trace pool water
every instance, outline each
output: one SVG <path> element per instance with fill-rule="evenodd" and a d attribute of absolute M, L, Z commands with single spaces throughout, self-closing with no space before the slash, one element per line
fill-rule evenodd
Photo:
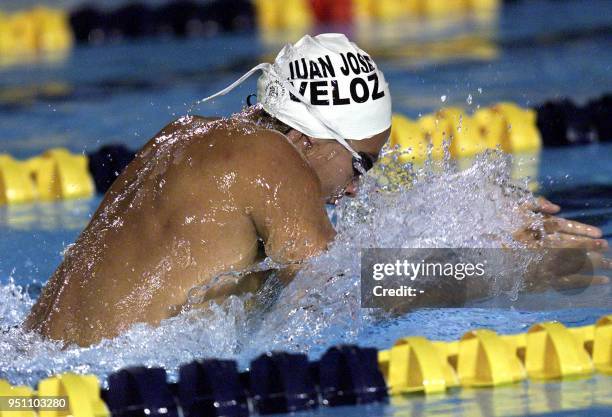
<path fill-rule="evenodd" d="M 418 183 L 415 189 L 398 193 L 391 202 L 378 200 L 366 184 L 363 198 L 339 207 L 339 245 L 316 261 L 283 293 L 286 302 L 254 316 L 245 311 L 240 300 L 233 300 L 206 317 L 178 317 L 153 330 L 140 325 L 115 342 L 106 342 L 91 348 L 60 351 L 58 347 L 12 329 L 0 335 L 0 377 L 19 383 L 34 383 L 43 376 L 70 369 L 104 375 L 123 366 L 138 364 L 165 366 L 173 374 L 177 365 L 202 356 L 235 357 L 242 366 L 267 348 L 305 351 L 314 359 L 334 343 L 348 342 L 388 349 L 401 336 L 420 335 L 439 340 L 454 340 L 470 329 L 485 327 L 503 333 L 524 332 L 534 323 L 556 319 L 569 326 L 590 324 L 612 310 L 611 285 L 602 286 L 590 295 L 593 307 L 541 311 L 533 310 L 478 308 L 420 310 L 398 318 L 378 320 L 360 308 L 358 298 L 358 248 L 389 245 L 434 247 L 491 245 L 481 237 L 492 231 L 507 235 L 517 218 L 498 215 L 515 207 L 516 199 L 500 196 L 495 203 L 486 198 L 497 191 L 481 181 L 486 174 L 509 175 L 509 168 L 495 160 L 483 160 L 474 170 L 457 174 L 451 169 Z M 612 32 L 612 3 L 604 1 L 534 1 L 509 5 L 498 19 L 462 20 L 435 23 L 409 22 L 382 30 L 351 29 L 349 34 L 378 61 L 392 89 L 394 110 L 414 118 L 449 104 L 472 110 L 503 100 L 530 107 L 548 99 L 567 96 L 579 103 L 612 90 L 609 37 Z M 76 152 L 90 152 L 111 141 L 137 148 L 169 122 L 183 114 L 193 102 L 223 88 L 259 62 L 271 59 L 284 40 L 242 35 L 189 41 L 157 40 L 92 47 L 77 47 L 66 62 L 0 69 L 0 151 L 25 158 L 59 145 Z M 0 328 L 18 324 L 61 259 L 62 252 L 76 238 L 101 200 L 97 197 L 89 200 L 0 207 Z M 593 378 L 544 384 L 532 383 L 492 390 L 458 390 L 443 396 L 394 398 L 389 404 L 321 410 L 317 416 L 443 415 L 610 415 L 611 379 L 600 375 Z M 612 241 L 612 143 L 560 149 L 545 149 L 540 156 L 537 176 L 539 191 L 564 207 L 563 216 L 602 227 L 606 240 Z M 228 95 L 196 109 L 199 114 L 225 115 L 239 110 L 255 87 L 255 77 Z M 372 209 L 376 223 L 355 222 L 351 217 L 361 205 Z M 317 289 L 316 298 L 301 298 L 297 295 L 301 289 Z M 326 286 L 326 279 L 341 271 L 352 272 Z M 426 240 L 409 238 L 417 228 Z"/>

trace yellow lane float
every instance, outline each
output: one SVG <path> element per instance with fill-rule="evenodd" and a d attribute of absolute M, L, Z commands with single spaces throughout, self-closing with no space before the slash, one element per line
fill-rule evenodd
<path fill-rule="evenodd" d="M 467 332 L 459 341 L 459 351 L 457 361 L 457 373 L 462 386 L 487 387 L 507 384 L 516 382 L 526 379 L 526 373 L 519 359 L 515 354 L 513 349 L 509 346 L 494 331 L 483 329 Z"/>
<path fill-rule="evenodd" d="M 399 339 L 391 349 L 379 351 L 378 358 L 380 368 L 392 395 L 419 392 L 428 394 L 442 392 L 455 386 L 468 387 L 490 387 L 515 383 L 526 379 L 541 380 L 556 380 L 590 375 L 596 370 L 605 374 L 612 374 L 612 314 L 599 319 L 595 325 L 568 328 L 557 322 L 547 322 L 534 325 L 525 333 L 510 335 L 499 335 L 493 331 L 484 329 L 466 332 L 459 341 L 430 341 L 422 337 L 408 337 Z"/>
<path fill-rule="evenodd" d="M 12 386 L 6 381 L 0 379 L 0 397 L 7 397 L 23 399 L 31 398 L 35 397 L 35 393 L 31 388 L 23 386 Z M 9 411 L 5 408 L 9 405 L 3 402 L 3 407 L 0 407 L 0 417 L 36 417 L 37 415 L 35 411 L 31 408 L 22 408 Z"/>
<path fill-rule="evenodd" d="M 385 21 L 396 20 L 407 17 L 412 18 L 434 19 L 445 18 L 455 18 L 458 16 L 466 16 L 472 13 L 478 14 L 482 12 L 494 12 L 498 10 L 501 2 L 500 0 L 353 0 L 353 11 L 358 20 L 372 20 Z"/>
<path fill-rule="evenodd" d="M 402 160 L 417 162 L 425 160 L 427 156 L 427 146 L 432 145 L 432 158 L 439 160 L 444 157 L 444 143 L 448 140 L 451 157 L 458 159 L 469 158 L 488 149 L 499 149 L 507 153 L 520 154 L 536 154 L 541 150 L 542 142 L 536 123 L 536 111 L 529 109 L 524 109 L 509 103 L 500 103 L 488 108 L 482 108 L 470 115 L 463 109 L 456 107 L 446 107 L 432 114 L 424 115 L 415 122 L 400 114 L 394 114 L 392 122 L 391 145 L 398 147 L 400 151 L 408 153 Z"/>
<path fill-rule="evenodd" d="M 390 349 L 378 351 L 378 365 L 392 396 L 417 393 L 438 394 L 457 387 L 473 388 L 492 387 L 520 382 L 527 378 L 539 380 L 555 380 L 590 375 L 596 370 L 610 375 L 612 351 L 612 314 L 601 318 L 593 325 L 569 328 L 558 322 L 548 322 L 535 324 L 525 333 L 510 335 L 499 335 L 494 331 L 483 329 L 466 332 L 458 341 L 431 341 L 423 337 L 415 336 L 399 338 Z M 37 393 L 28 387 L 13 387 L 6 381 L 0 379 L 0 397 L 51 398 L 66 398 L 66 406 L 55 409 L 8 411 L 0 409 L 0 417 L 110 417 L 109 409 L 101 398 L 100 383 L 96 376 L 65 373 L 39 381 Z M 542 403 L 538 396 L 542 393 L 541 384 L 528 384 L 523 387 L 534 400 L 529 405 L 535 411 Z M 460 398 L 473 396 L 473 390 L 463 390 L 458 394 Z"/>
<path fill-rule="evenodd" d="M 55 52 L 69 50 L 72 46 L 74 41 L 67 14 L 61 10 L 44 7 L 36 7 L 29 12 L 37 30 L 37 41 L 36 46 L 38 51 L 45 52 Z"/>
<path fill-rule="evenodd" d="M 41 397 L 63 397 L 67 399 L 67 406 L 62 409 L 39 411 L 39 417 L 109 417 L 110 413 L 106 405 L 100 397 L 100 384 L 98 379 L 93 375 L 78 375 L 71 373 L 67 373 L 42 380 L 38 383 L 38 395 Z"/>
<path fill-rule="evenodd" d="M 28 170 L 24 169 L 22 163 L 14 159 L 9 155 L 4 154 L 0 154 L 0 205 L 9 204 L 15 204 L 24 203 L 32 201 L 36 198 L 36 194 L 34 185 L 30 176 Z"/>
<path fill-rule="evenodd" d="M 95 193 L 94 183 L 88 168 L 88 159 L 85 155 L 73 154 L 62 148 L 50 149 L 43 154 L 24 161 L 17 160 L 8 155 L 0 155 L 0 204 L 17 204 L 40 200 L 44 201 L 90 197 Z"/>
<path fill-rule="evenodd" d="M 4 19 L 0 20 L 0 55 L 27 55 L 36 53 L 37 49 L 37 32 L 35 23 L 28 12 L 19 12 L 8 16 Z"/>
<path fill-rule="evenodd" d="M 573 334 L 559 322 L 549 322 L 541 323 L 531 327 L 527 334 L 527 342 L 525 356 L 525 368 L 530 378 L 537 379 L 558 379 L 563 377 L 589 374 L 593 372 L 593 365 L 591 359 L 582 344 L 580 339 L 575 338 Z"/>
<path fill-rule="evenodd" d="M 310 27 L 314 23 L 314 18 L 311 6 L 308 0 L 287 0 L 283 2 L 275 0 L 255 0 L 254 3 L 256 12 L 256 16 L 259 29 L 265 32 L 269 31 L 296 30 L 302 28 L 302 29 Z"/>
<path fill-rule="evenodd" d="M 536 124 L 537 118 L 537 114 L 535 110 L 531 109 L 522 108 L 512 103 L 499 103 L 491 108 L 500 114 L 505 118 L 509 136 L 510 152 L 514 153 L 518 153 L 539 151 L 542 146 L 542 142 L 540 134 Z"/>
<path fill-rule="evenodd" d="M 397 147 L 403 151 L 399 157 L 400 161 L 405 162 L 423 162 L 427 157 L 428 140 L 424 131 L 419 124 L 400 114 L 394 114 L 392 118 L 392 127 L 390 141 L 390 147 Z"/>
<path fill-rule="evenodd" d="M 440 110 L 436 115 L 439 120 L 444 120 L 449 131 L 449 135 L 451 139 L 450 148 L 451 155 L 455 158 L 470 157 L 482 152 L 486 149 L 485 141 L 478 127 L 478 125 L 463 109 L 454 107 L 448 107 Z"/>
<path fill-rule="evenodd" d="M 73 36 L 68 17 L 65 11 L 43 7 L 36 7 L 29 10 L 4 15 L 0 13 L 0 65 L 11 65 L 16 63 L 27 62 L 41 58 L 47 60 L 53 60 L 58 56 L 63 58 L 73 45 Z"/>
<path fill-rule="evenodd" d="M 34 179 L 37 186 L 38 195 L 41 200 L 52 200 L 82 198 L 92 196 L 95 191 L 94 183 L 88 170 L 88 158 L 84 155 L 72 154 L 65 149 L 59 148 L 49 150 L 39 157 L 35 157 L 27 161 L 26 163 Z"/>
<path fill-rule="evenodd" d="M 406 337 L 398 340 L 390 350 L 379 352 L 379 365 L 392 395 L 419 392 L 428 394 L 444 392 L 448 388 L 458 385 L 456 374 L 447 361 L 445 352 L 436 348 L 430 341 L 422 337 Z"/>

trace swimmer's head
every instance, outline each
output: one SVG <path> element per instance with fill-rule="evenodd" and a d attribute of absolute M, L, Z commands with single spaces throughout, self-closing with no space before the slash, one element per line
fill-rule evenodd
<path fill-rule="evenodd" d="M 346 35 L 330 33 L 313 37 L 306 35 L 293 45 L 286 45 L 278 54 L 273 65 L 264 70 L 258 81 L 257 99 L 268 113 L 287 125 L 309 137 L 336 141 L 343 145 L 354 157 L 359 158 L 358 153 L 346 140 L 350 138 L 354 142 L 378 135 L 390 128 L 392 112 L 389 88 L 383 74 L 369 55 L 347 39 Z"/>
<path fill-rule="evenodd" d="M 341 34 L 328 33 L 313 37 L 306 35 L 293 45 L 288 44 L 279 52 L 273 64 L 265 63 L 257 65 L 232 84 L 219 92 L 202 100 L 203 102 L 228 93 L 257 71 L 263 71 L 257 83 L 257 100 L 266 112 L 297 131 L 312 138 L 336 141 L 346 148 L 355 158 L 360 159 L 358 152 L 348 142 L 349 137 L 353 142 L 367 139 L 383 133 L 390 128 L 392 113 L 389 88 L 384 76 L 370 56 Z"/>
<path fill-rule="evenodd" d="M 287 45 L 278 54 L 270 71 L 264 71 L 258 81 L 257 98 L 265 111 L 288 127 L 285 134 L 307 160 L 320 178 L 323 193 L 330 203 L 345 195 L 355 195 L 357 182 L 356 177 L 372 166 L 390 133 L 392 111 L 389 88 L 384 76 L 369 55 L 347 39 L 344 34 L 322 34 L 314 37 L 306 35 L 293 45 Z"/>
<path fill-rule="evenodd" d="M 259 64 L 230 86 L 205 100 L 209 100 L 230 91 L 256 71 L 263 71 L 257 83 L 257 100 L 267 113 L 287 127 L 286 135 L 304 156 L 319 176 L 325 194 L 332 200 L 346 191 L 350 196 L 353 188 L 355 174 L 361 172 L 377 159 L 379 151 L 389 136 L 392 112 L 389 88 L 384 76 L 370 56 L 342 34 L 329 33 L 313 37 L 306 35 L 293 45 L 288 44 L 278 54 L 273 64 L 265 63 Z M 354 165 L 362 167 L 354 171 Z"/>

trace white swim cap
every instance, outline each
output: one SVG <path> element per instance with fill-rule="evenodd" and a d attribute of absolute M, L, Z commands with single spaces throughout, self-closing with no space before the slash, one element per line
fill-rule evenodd
<path fill-rule="evenodd" d="M 345 139 L 359 140 L 369 138 L 390 128 L 392 115 L 390 91 L 383 74 L 377 67 L 369 55 L 360 49 L 342 34 L 322 34 L 314 37 L 307 35 L 303 37 L 294 45 L 287 44 L 278 54 L 273 64 L 259 64 L 230 86 L 203 101 L 225 94 L 242 82 L 257 70 L 263 70 L 257 84 L 257 98 L 267 112 L 289 126 L 311 137 L 337 140 L 355 156 L 359 157 Z"/>

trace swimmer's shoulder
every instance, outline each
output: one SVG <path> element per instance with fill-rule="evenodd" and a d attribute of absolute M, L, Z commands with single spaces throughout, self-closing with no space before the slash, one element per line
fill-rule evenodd
<path fill-rule="evenodd" d="M 155 137 L 170 135 L 179 135 L 200 136 L 205 135 L 211 130 L 206 128 L 211 125 L 217 124 L 224 119 L 217 117 L 212 117 L 193 115 L 186 116 L 183 116 L 171 122 L 162 129 Z"/>
<path fill-rule="evenodd" d="M 311 189 L 321 187 L 315 172 L 288 138 L 278 131 L 247 123 L 242 124 L 226 123 L 211 123 L 211 137 L 217 151 L 215 155 L 220 156 L 222 165 L 234 167 L 246 179 L 255 177 L 268 179 L 271 183 L 278 183 L 282 182 L 297 187 L 303 187 Z M 210 149 L 210 144 L 207 140 L 205 149 Z M 231 161 L 225 159 L 229 154 Z M 213 162 L 208 158 L 209 163 Z"/>
<path fill-rule="evenodd" d="M 190 116 L 183 116 L 170 122 L 159 131 L 146 143 L 142 147 L 137 154 L 135 159 L 146 159 L 161 141 L 165 138 L 178 137 L 187 138 L 200 136 L 206 131 L 206 126 L 221 119 L 217 117 L 194 116 L 188 115 Z"/>
<path fill-rule="evenodd" d="M 240 155 L 251 166 L 263 173 L 267 173 L 274 176 L 283 176 L 288 174 L 295 173 L 308 179 L 315 180 L 316 175 L 310 166 L 295 147 L 286 136 L 279 132 L 271 129 L 260 128 L 256 130 L 244 132 L 237 140 L 238 145 L 241 150 Z"/>
<path fill-rule="evenodd" d="M 155 138 L 177 135 L 191 141 L 191 155 L 197 158 L 202 165 L 215 172 L 226 168 L 237 169 L 248 177 L 255 175 L 275 178 L 293 174 L 303 177 L 305 182 L 318 182 L 316 175 L 312 169 L 298 151 L 283 134 L 277 131 L 259 126 L 251 122 L 238 119 L 195 116 L 184 116 L 172 122 L 162 129 L 152 141 L 154 146 Z"/>

